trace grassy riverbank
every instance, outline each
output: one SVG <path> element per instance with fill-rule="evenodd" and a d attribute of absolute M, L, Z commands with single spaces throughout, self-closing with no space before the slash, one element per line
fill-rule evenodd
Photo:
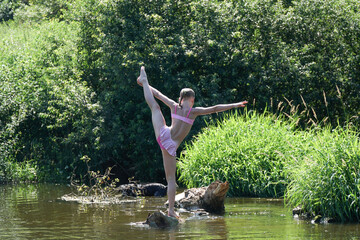
<path fill-rule="evenodd" d="M 340 221 L 359 221 L 360 195 L 360 154 L 359 131 L 353 127 L 338 127 L 333 130 L 329 127 L 318 128 L 314 127 L 305 131 L 297 130 L 296 125 L 298 118 L 294 117 L 290 118 L 274 115 L 269 113 L 259 114 L 255 112 L 245 112 L 245 115 L 234 114 L 225 116 L 223 121 L 209 124 L 195 139 L 192 143 L 187 144 L 183 153 L 180 158 L 179 167 L 180 180 L 188 187 L 196 187 L 206 185 L 217 179 L 230 182 L 230 196 L 285 197 L 286 202 L 292 206 L 302 205 L 305 210 L 312 213 L 334 218 Z"/>

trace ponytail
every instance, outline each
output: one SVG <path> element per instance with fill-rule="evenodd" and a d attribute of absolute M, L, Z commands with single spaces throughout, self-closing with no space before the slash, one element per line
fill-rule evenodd
<path fill-rule="evenodd" d="M 182 108 L 181 103 L 184 97 L 183 94 L 181 97 L 180 95 L 179 103 L 179 107 Z"/>

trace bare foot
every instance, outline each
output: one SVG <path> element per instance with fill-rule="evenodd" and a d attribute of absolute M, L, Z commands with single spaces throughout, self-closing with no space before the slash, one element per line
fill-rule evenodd
<path fill-rule="evenodd" d="M 138 77 L 137 80 L 137 84 L 141 86 L 142 87 L 143 86 L 141 82 L 140 81 L 140 77 Z"/>
<path fill-rule="evenodd" d="M 140 71 L 140 75 L 137 80 L 137 82 L 140 86 L 144 85 L 142 84 L 148 81 L 147 79 L 147 76 L 145 71 L 145 67 L 143 66 L 142 66 Z"/>
<path fill-rule="evenodd" d="M 169 210 L 168 215 L 169 217 L 173 217 L 179 219 L 180 218 L 179 215 L 177 215 L 175 211 L 171 212 Z"/>

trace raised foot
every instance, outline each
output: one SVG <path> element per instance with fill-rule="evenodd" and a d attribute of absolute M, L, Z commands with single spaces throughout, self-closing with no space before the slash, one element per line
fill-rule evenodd
<path fill-rule="evenodd" d="M 141 86 L 148 81 L 147 78 L 146 71 L 145 73 L 145 68 L 146 67 L 142 66 L 140 71 L 140 75 L 137 80 L 137 83 Z"/>

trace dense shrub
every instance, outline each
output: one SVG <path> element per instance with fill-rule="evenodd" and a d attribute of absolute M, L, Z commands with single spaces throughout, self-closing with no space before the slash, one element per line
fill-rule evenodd
<path fill-rule="evenodd" d="M 359 131 L 355 128 L 344 128 L 338 127 L 333 130 L 329 127 L 310 129 L 306 131 L 294 131 L 294 127 L 297 122 L 296 115 L 289 120 L 270 114 L 247 113 L 243 115 L 236 114 L 227 116 L 216 124 L 212 123 L 197 136 L 193 142 L 187 144 L 180 158 L 178 173 L 181 181 L 188 187 L 194 187 L 205 186 L 215 180 L 229 181 L 230 185 L 230 196 L 252 196 L 285 197 L 288 204 L 294 207 L 301 205 L 303 210 L 315 215 L 320 215 L 342 221 L 359 221 L 360 171 L 360 150 Z"/>
<path fill-rule="evenodd" d="M 5 22 L 14 19 L 19 22 L 37 22 L 46 19 L 61 19 L 64 11 L 67 9 L 67 5 L 72 2 L 68 0 L 2 0 L 0 3 L 0 22 L 5 21 Z"/>
<path fill-rule="evenodd" d="M 180 176 L 180 181 L 186 184 L 187 187 L 192 187 L 205 186 L 216 180 L 227 181 L 230 183 L 229 195 L 233 196 L 252 196 L 275 197 L 282 197 L 289 182 L 289 178 L 285 170 L 289 161 L 294 154 L 298 154 L 298 146 L 302 140 L 301 135 L 296 135 L 294 130 L 296 121 L 290 122 L 269 113 L 265 113 L 261 115 L 254 112 L 246 112 L 244 116 L 236 114 L 224 116 L 224 120 L 220 121 L 216 124 L 209 124 L 192 142 L 187 144 L 180 158 L 179 167 L 178 171 Z"/>
<path fill-rule="evenodd" d="M 2 0 L 0 3 L 0 22 L 7 21 L 13 19 L 15 10 L 21 5 L 21 1 L 15 0 Z"/>
<path fill-rule="evenodd" d="M 92 102 L 92 93 L 84 82 L 80 78 L 82 73 L 78 66 L 78 59 L 76 42 L 77 36 L 77 24 L 60 23 L 55 21 L 38 25 L 16 25 L 11 23 L 1 26 L 0 47 L 2 54 L 0 54 L 0 137 L 1 141 L 0 150 L 0 175 L 7 180 L 25 180 L 21 177 L 17 177 L 17 169 L 26 169 L 37 175 L 28 178 L 47 179 L 51 178 L 59 180 L 70 175 L 74 168 L 83 164 L 78 160 L 82 155 L 89 154 L 87 150 L 96 148 L 95 138 L 98 121 L 96 114 L 99 107 Z M 26 165 L 27 162 L 36 166 L 36 171 Z"/>
<path fill-rule="evenodd" d="M 336 219 L 338 221 L 360 221 L 360 150 L 359 132 L 349 129 L 337 128 L 333 130 L 327 128 L 320 131 L 311 132 L 308 141 L 310 141 L 311 152 L 298 159 L 291 169 L 291 182 L 286 193 L 286 200 L 292 206 L 302 206 L 303 210 L 310 213 Z"/>

